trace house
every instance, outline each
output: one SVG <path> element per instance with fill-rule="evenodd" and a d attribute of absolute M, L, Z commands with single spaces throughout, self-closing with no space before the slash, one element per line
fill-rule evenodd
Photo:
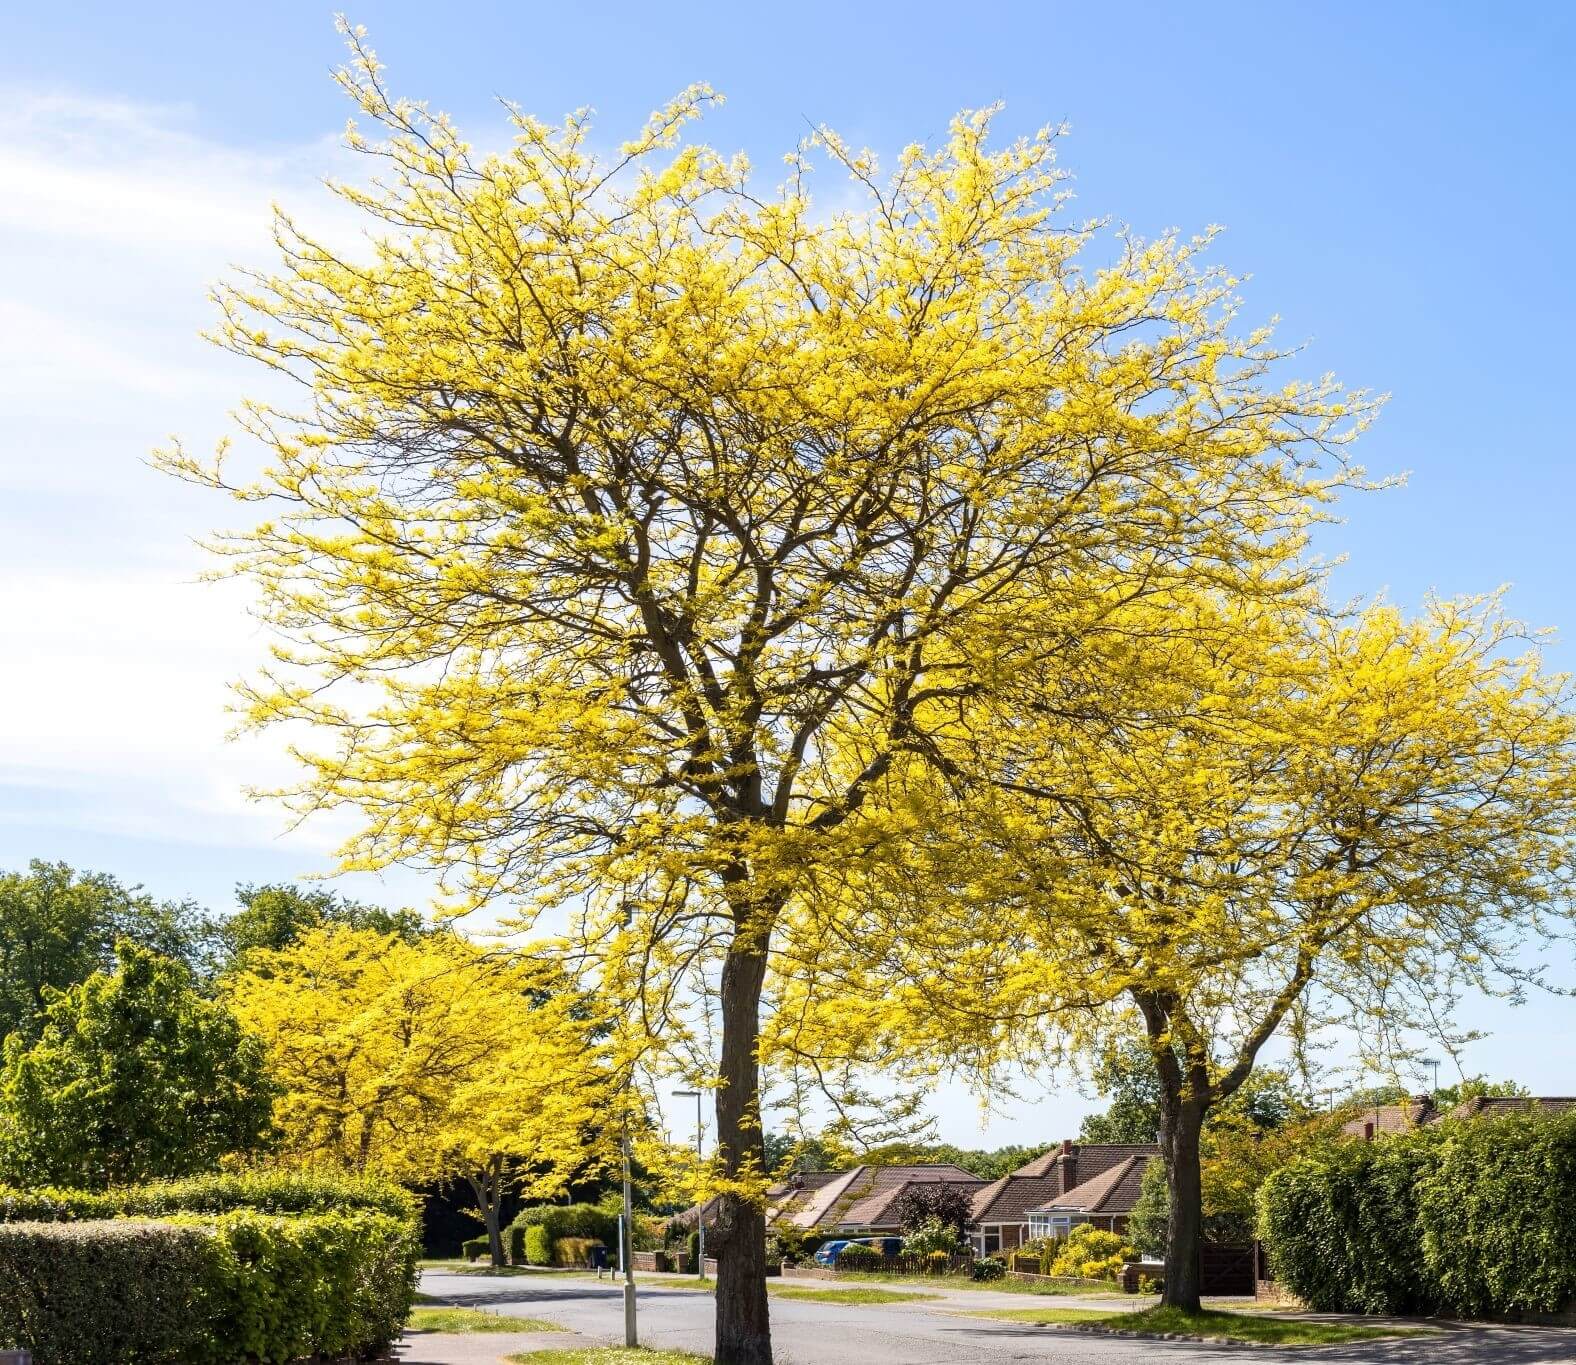
<path fill-rule="evenodd" d="M 1491 1118 L 1532 1109 L 1557 1112 L 1576 1108 L 1576 1097 L 1500 1096 L 1479 1096 L 1463 1101 L 1446 1114 L 1438 1110 L 1429 1095 L 1418 1095 L 1400 1103 L 1366 1106 L 1341 1127 L 1345 1135 L 1367 1139 L 1431 1124 L 1446 1118 L 1460 1119 Z"/>
<path fill-rule="evenodd" d="M 912 1187 L 939 1182 L 956 1185 L 971 1193 L 987 1183 L 970 1172 L 949 1163 L 920 1163 L 890 1166 L 860 1165 L 846 1172 L 807 1174 L 797 1177 L 801 1185 L 781 1184 L 768 1193 L 768 1222 L 775 1224 L 785 1223 L 805 1233 L 826 1237 L 895 1234 L 901 1231 L 895 1210 L 902 1194 Z"/>
<path fill-rule="evenodd" d="M 1088 1221 L 1102 1227 L 1123 1230 L 1137 1196 L 1145 1166 L 1160 1154 L 1158 1144 L 1081 1144 L 1066 1140 L 1012 1173 L 984 1187 L 975 1194 L 968 1233 L 977 1255 L 992 1255 L 1015 1248 L 1034 1237 L 1065 1233 L 1073 1223 Z"/>
<path fill-rule="evenodd" d="M 862 1165 L 836 1172 L 796 1172 L 767 1191 L 766 1217 L 769 1227 L 792 1227 L 810 1239 L 895 1234 L 901 1231 L 896 1212 L 899 1197 L 912 1187 L 939 1182 L 956 1185 L 971 1194 L 988 1183 L 972 1173 L 950 1163 L 919 1163 L 889 1166 Z M 710 1227 L 716 1219 L 717 1199 L 676 1216 L 678 1221 L 693 1225 L 698 1215 Z"/>
<path fill-rule="evenodd" d="M 1396 1103 L 1366 1106 L 1351 1120 L 1343 1125 L 1342 1132 L 1350 1136 L 1368 1138 L 1378 1135 L 1401 1132 L 1436 1121 L 1440 1116 L 1431 1097 L 1424 1094 Z"/>

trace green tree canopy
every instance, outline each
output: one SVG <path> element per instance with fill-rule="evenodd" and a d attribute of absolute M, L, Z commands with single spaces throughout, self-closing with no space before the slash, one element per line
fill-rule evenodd
<path fill-rule="evenodd" d="M 393 910 L 352 900 L 326 889 L 307 889 L 288 884 L 240 884 L 236 893 L 239 909 L 217 927 L 225 968 L 235 965 L 252 950 L 281 951 L 315 928 L 340 927 L 397 935 L 403 942 L 414 942 L 426 929 L 420 914 L 412 909 Z"/>
<path fill-rule="evenodd" d="M 6 1041 L 0 1073 L 0 1178 L 21 1185 L 52 1184 L 85 1188 L 188 1175 L 211 1169 L 225 1155 L 256 1150 L 268 1139 L 273 1096 L 260 1044 L 245 1034 L 227 1008 L 198 994 L 185 965 L 124 940 L 116 948 L 116 971 L 97 971 L 50 1002 L 36 1041 L 15 1033 Z"/>
<path fill-rule="evenodd" d="M 96 971 L 113 966 L 117 941 L 126 940 L 201 970 L 206 960 L 211 925 L 193 903 L 161 901 L 104 873 L 77 872 L 65 864 L 33 860 L 26 871 L 0 875 L 0 1040 L 14 1031 L 35 1038 L 52 994 L 79 984 Z"/>

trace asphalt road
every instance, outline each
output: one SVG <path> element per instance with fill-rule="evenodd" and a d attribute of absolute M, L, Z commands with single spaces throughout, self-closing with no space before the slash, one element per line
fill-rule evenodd
<path fill-rule="evenodd" d="M 1111 1338 L 962 1316 L 969 1309 L 1035 1307 L 1041 1302 L 1020 1294 L 979 1290 L 938 1291 L 922 1302 L 861 1306 L 772 1299 L 774 1349 L 779 1365 L 953 1365 L 972 1361 L 1104 1362 L 1219 1362 L 1236 1356 L 1264 1360 L 1264 1348 L 1144 1339 Z M 446 1303 L 552 1321 L 579 1335 L 535 1339 L 531 1345 L 603 1345 L 623 1342 L 621 1285 L 580 1275 L 552 1274 L 494 1277 L 424 1271 L 421 1292 Z M 1442 1324 L 1437 1335 L 1341 1347 L 1296 1349 L 1297 1363 L 1385 1361 L 1400 1365 L 1544 1365 L 1549 1362 L 1576 1362 L 1576 1330 Z M 649 1277 L 638 1284 L 640 1343 L 710 1354 L 713 1342 L 713 1303 L 711 1295 Z M 1133 1300 L 1058 1298 L 1053 1303 L 1070 1307 L 1133 1307 Z M 454 1360 L 486 1361 L 485 1337 L 472 1337 L 464 1344 L 479 1354 L 455 1355 Z M 402 1358 L 412 1362 L 440 1356 L 416 1347 Z"/>

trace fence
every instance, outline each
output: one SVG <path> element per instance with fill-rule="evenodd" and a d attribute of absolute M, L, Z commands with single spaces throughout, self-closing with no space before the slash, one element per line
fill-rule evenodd
<path fill-rule="evenodd" d="M 880 1265 L 862 1265 L 856 1268 L 850 1268 L 847 1273 L 882 1273 L 915 1276 L 942 1276 L 966 1272 L 973 1262 L 973 1258 L 965 1253 L 947 1255 L 944 1261 L 927 1254 L 900 1254 L 881 1257 Z M 840 1259 L 833 1264 L 835 1269 L 843 1271 Z"/>

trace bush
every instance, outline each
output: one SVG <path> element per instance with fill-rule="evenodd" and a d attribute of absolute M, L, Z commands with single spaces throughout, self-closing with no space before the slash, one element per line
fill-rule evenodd
<path fill-rule="evenodd" d="M 1121 1272 L 1123 1266 L 1135 1254 L 1119 1234 L 1100 1229 L 1088 1223 L 1074 1225 L 1052 1262 L 1050 1273 L 1058 1277 L 1114 1280 Z"/>
<path fill-rule="evenodd" d="M 518 1263 L 523 1259 L 532 1264 L 552 1264 L 551 1245 L 560 1238 L 573 1237 L 599 1240 L 609 1246 L 616 1246 L 619 1240 L 618 1215 L 613 1210 L 595 1205 L 582 1203 L 563 1205 L 547 1204 L 528 1206 L 518 1213 L 510 1226 L 510 1234 L 505 1239 L 510 1258 Z M 547 1241 L 547 1254 L 539 1260 L 526 1236 L 515 1237 L 513 1229 L 518 1228 L 527 1231 L 533 1227 L 543 1228 Z M 538 1240 L 537 1251 L 542 1251 Z"/>
<path fill-rule="evenodd" d="M 700 1234 L 698 1229 L 690 1231 L 685 1240 L 685 1245 L 691 1270 L 697 1271 L 701 1269 L 699 1258 L 700 1254 Z"/>
<path fill-rule="evenodd" d="M 212 1332 L 211 1308 L 205 1288 L 216 1276 L 214 1239 L 200 1228 L 132 1221 L 108 1223 L 19 1223 L 0 1226 L 0 1342 L 30 1348 L 39 1360 L 67 1365 L 121 1365 L 126 1361 L 187 1359 L 201 1351 Z"/>
<path fill-rule="evenodd" d="M 947 1256 L 960 1250 L 960 1243 L 953 1228 L 939 1219 L 933 1218 L 921 1224 L 906 1235 L 903 1241 L 903 1253 L 913 1255 L 928 1255 L 934 1252 L 940 1252 Z"/>
<path fill-rule="evenodd" d="M 49 1365 L 121 1365 L 125 1362 L 187 1361 L 215 1365 L 374 1353 L 397 1338 L 414 1299 L 419 1244 L 408 1221 L 372 1210 L 275 1216 L 242 1209 L 206 1219 L 187 1214 L 163 1222 L 132 1220 L 8 1224 L 0 1227 L 0 1339 L 30 1348 Z"/>
<path fill-rule="evenodd" d="M 851 1243 L 838 1250 L 834 1264 L 836 1269 L 840 1271 L 871 1271 L 881 1269 L 884 1264 L 884 1258 L 880 1252 L 873 1247 L 857 1243 Z"/>
<path fill-rule="evenodd" d="M 1004 1278 L 1006 1271 L 1005 1261 L 998 1257 L 983 1257 L 973 1261 L 970 1268 L 970 1279 L 977 1281 L 990 1281 Z"/>
<path fill-rule="evenodd" d="M 157 1218 L 188 1212 L 216 1214 L 244 1208 L 276 1214 L 311 1213 L 361 1209 L 381 1212 L 414 1224 L 419 1212 L 418 1198 L 398 1186 L 375 1179 L 328 1173 L 269 1170 L 204 1176 L 97 1191 L 44 1188 L 24 1191 L 0 1187 L 0 1222 L 31 1221 L 73 1221 L 127 1216 Z"/>
<path fill-rule="evenodd" d="M 1414 1191 L 1419 1239 L 1440 1302 L 1455 1313 L 1470 1316 L 1565 1312 L 1576 1296 L 1576 1112 L 1553 1116 L 1534 1111 L 1447 1125 L 1441 1140 L 1429 1144 Z"/>
<path fill-rule="evenodd" d="M 560 1266 L 573 1267 L 584 1267 L 589 1265 L 591 1248 L 606 1246 L 600 1239 L 580 1237 L 564 1237 L 556 1240 L 553 1245 L 553 1263 Z"/>
<path fill-rule="evenodd" d="M 1312 1307 L 1324 1311 L 1409 1314 L 1430 1313 L 1443 1304 L 1440 1287 L 1425 1259 L 1417 1213 L 1415 1186 L 1431 1160 L 1439 1137 L 1428 1128 L 1370 1143 L 1355 1142 L 1285 1166 L 1266 1180 L 1259 1193 L 1260 1227 L 1275 1278 Z"/>
<path fill-rule="evenodd" d="M 462 1257 L 468 1261 L 472 1261 L 485 1257 L 490 1257 L 490 1237 L 484 1236 L 464 1240 L 461 1244 Z"/>
<path fill-rule="evenodd" d="M 553 1241 L 544 1225 L 534 1224 L 523 1229 L 523 1251 L 524 1263 L 541 1266 L 551 1265 L 553 1261 Z"/>

